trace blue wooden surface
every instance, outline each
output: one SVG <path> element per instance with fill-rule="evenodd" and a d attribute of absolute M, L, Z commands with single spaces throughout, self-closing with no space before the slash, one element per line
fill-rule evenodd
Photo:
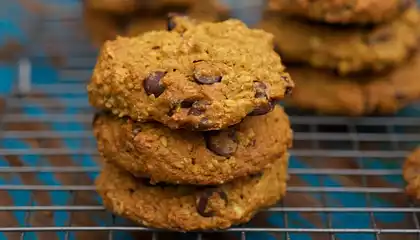
<path fill-rule="evenodd" d="M 363 194 L 344 194 L 332 193 L 327 196 L 327 202 L 329 206 L 355 207 L 381 207 L 394 206 L 389 200 L 372 198 L 369 204 Z M 21 9 L 17 8 L 15 1 L 2 1 L 2 9 L 9 9 L 0 21 L 0 45 L 9 37 L 17 37 L 24 44 L 27 40 L 15 23 L 14 19 Z M 372 228 L 369 214 L 335 213 L 331 215 L 333 228 Z M 0 68 L 0 93 L 6 96 L 10 91 L 16 77 L 16 66 L 3 64 Z M 51 66 L 40 69 L 34 69 L 32 77 L 35 83 L 49 83 L 54 84 L 57 80 L 57 71 Z M 312 228 L 319 225 L 296 213 L 288 213 L 288 228 Z M 308 185 L 317 186 L 342 186 L 341 182 L 331 178 L 324 178 L 322 184 L 319 176 L 305 175 L 300 179 Z M 29 193 L 24 191 L 11 191 L 9 195 L 16 206 L 24 206 L 30 204 Z M 36 156 L 25 156 L 20 159 L 25 166 L 45 166 L 51 164 L 44 159 Z M 66 205 L 70 200 L 70 194 L 66 192 L 56 192 L 49 196 L 53 205 Z M 382 222 L 392 224 L 400 223 L 404 217 L 400 214 L 376 214 L 376 220 Z M 44 173 L 38 175 L 36 180 L 38 184 L 55 185 L 63 184 L 51 173 Z M 31 147 L 25 142 L 18 139 L 8 139 L 2 141 L 3 147 L 19 149 Z M 398 169 L 399 165 L 384 165 L 379 161 L 364 159 L 367 168 Z M 271 214 L 266 220 L 271 226 L 284 227 L 284 219 L 282 214 Z M 55 226 L 64 226 L 69 218 L 69 214 L 65 212 L 56 212 L 53 217 Z M 72 158 L 74 165 L 95 166 L 95 161 L 89 156 Z M 50 127 L 56 130 L 83 130 L 84 126 L 77 124 L 70 125 L 57 123 Z M 303 160 L 292 157 L 290 163 L 291 168 L 309 168 Z M 247 235 L 247 239 L 276 239 L 271 234 L 255 233 Z M 9 178 L 0 178 L 0 184 L 23 184 L 19 176 Z M 24 113 L 28 115 L 36 115 L 46 112 L 40 107 L 28 107 Z M 76 149 L 83 147 L 82 143 L 70 140 L 63 143 L 69 148 Z M 397 186 L 404 186 L 401 177 L 387 177 L 387 181 Z M 23 212 L 12 213 L 20 226 L 24 226 L 25 221 Z M 291 234 L 291 239 L 305 240 L 313 239 L 309 234 Z M 401 111 L 400 115 L 410 116 L 419 115 L 418 111 L 408 108 Z M 357 238 L 361 240 L 374 240 L 375 236 L 371 234 L 358 234 Z M 337 234 L 338 239 L 351 240 L 355 238 L 355 234 Z M 40 239 L 37 235 L 33 233 L 25 234 L 25 239 Z M 115 239 L 130 239 L 129 235 L 118 233 Z M 98 225 L 106 225 L 104 219 L 94 219 Z M 0 166 L 8 166 L 8 161 L 0 158 Z M 321 201 L 320 194 L 311 194 L 311 198 Z M 0 233 L 0 240 L 7 239 L 5 233 Z M 64 233 L 57 233 L 58 239 L 64 239 Z M 65 113 L 78 113 L 73 109 L 67 109 Z M 320 220 L 326 222 L 326 216 L 321 213 Z M 92 179 L 96 176 L 92 174 L 88 177 Z M 70 239 L 75 239 L 74 235 L 70 235 Z"/>

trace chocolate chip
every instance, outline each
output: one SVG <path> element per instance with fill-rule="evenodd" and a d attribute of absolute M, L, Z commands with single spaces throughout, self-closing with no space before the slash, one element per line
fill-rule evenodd
<path fill-rule="evenodd" d="M 292 91 L 293 91 L 293 87 L 287 86 L 286 85 L 285 94 L 286 95 L 291 95 Z"/>
<path fill-rule="evenodd" d="M 261 82 L 257 82 L 259 81 L 255 82 L 254 83 L 254 88 L 256 92 L 255 95 L 256 98 L 268 98 L 267 93 L 266 94 L 267 87 L 265 83 Z"/>
<path fill-rule="evenodd" d="M 267 103 L 261 104 L 261 105 L 256 107 L 252 112 L 247 115 L 249 116 L 257 116 L 266 114 L 272 111 L 273 110 L 275 105 L 274 102 L 270 101 Z"/>
<path fill-rule="evenodd" d="M 257 173 L 251 174 L 250 177 L 253 178 L 261 178 L 262 177 L 264 172 L 259 172 Z"/>
<path fill-rule="evenodd" d="M 194 78 L 198 83 L 205 84 L 213 84 L 221 81 L 222 77 L 220 76 L 206 76 L 202 75 L 199 73 L 195 72 L 194 74 Z"/>
<path fill-rule="evenodd" d="M 193 99 L 187 99 L 183 100 L 180 104 L 181 108 L 191 108 L 196 101 L 197 103 L 197 100 Z"/>
<path fill-rule="evenodd" d="M 206 143 L 207 148 L 216 154 L 221 156 L 228 157 L 232 155 L 236 152 L 238 146 L 238 142 L 235 129 L 230 128 L 230 129 L 223 130 L 219 131 L 213 131 L 205 132 L 204 135 Z"/>
<path fill-rule="evenodd" d="M 221 81 L 222 79 L 221 73 L 211 64 L 210 64 L 203 61 L 196 63 L 196 65 L 194 71 L 194 80 L 199 83 L 202 84 L 213 84 Z"/>
<path fill-rule="evenodd" d="M 392 38 L 392 32 L 388 29 L 381 29 L 381 30 L 374 33 L 368 36 L 367 35 L 366 43 L 370 45 L 381 43 L 388 41 Z"/>
<path fill-rule="evenodd" d="M 200 100 L 202 101 L 197 101 L 193 103 L 189 111 L 188 110 L 188 115 L 199 116 L 203 114 L 206 110 L 207 106 L 208 106 L 212 103 L 211 102 L 204 100 Z"/>
<path fill-rule="evenodd" d="M 156 97 L 158 97 L 164 92 L 165 88 L 161 83 L 162 78 L 164 77 L 166 73 L 164 72 L 158 71 L 152 73 L 147 77 L 146 78 L 143 83 L 143 86 L 147 94 L 149 95 L 153 94 Z"/>
<path fill-rule="evenodd" d="M 228 202 L 228 198 L 226 193 L 221 190 L 215 189 L 209 189 L 205 191 L 198 195 L 198 197 L 196 205 L 197 212 L 202 216 L 205 217 L 210 217 L 214 216 L 214 212 L 212 211 L 206 211 L 206 210 L 209 200 L 213 195 L 214 194 L 218 194 L 221 199 L 226 203 L 227 206 Z"/>

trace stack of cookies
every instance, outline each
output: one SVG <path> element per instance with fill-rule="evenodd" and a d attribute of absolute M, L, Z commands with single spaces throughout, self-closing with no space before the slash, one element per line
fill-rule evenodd
<path fill-rule="evenodd" d="M 219 13 L 223 10 L 222 5 L 215 0 L 201 0 L 199 1 L 189 0 L 106 0 L 84 0 L 83 5 L 83 27 L 95 46 L 100 46 L 107 40 L 113 40 L 118 36 L 134 36 L 148 31 L 157 30 L 162 30 L 166 28 L 166 23 L 165 19 L 168 13 L 173 12 L 190 16 L 202 21 L 213 21 L 217 19 Z"/>
<path fill-rule="evenodd" d="M 107 41 L 102 47 L 88 89 L 90 103 L 102 111 L 94 116 L 93 127 L 103 164 L 103 169 L 95 184 L 106 207 L 115 213 L 145 226 L 182 231 L 225 228 L 248 221 L 260 209 L 274 204 L 285 194 L 288 162 L 288 149 L 291 145 L 292 133 L 287 115 L 276 103 L 290 93 L 294 85 L 280 58 L 272 48 L 273 36 L 261 30 L 251 29 L 238 20 L 229 20 L 217 23 L 205 22 L 199 23 L 187 17 L 173 15 L 168 20 L 168 30 L 153 31 L 132 37 L 119 37 L 113 41 Z"/>
<path fill-rule="evenodd" d="M 313 110 L 319 113 L 352 115 L 356 116 L 374 114 L 391 114 L 413 101 L 420 99 L 420 84 L 418 80 L 420 73 L 420 55 L 417 51 L 420 37 L 420 15 L 414 0 L 310 0 L 293 1 L 287 0 L 271 0 L 260 27 L 274 34 L 276 39 L 276 49 L 288 65 L 288 69 L 297 86 L 288 104 L 308 110 Z"/>

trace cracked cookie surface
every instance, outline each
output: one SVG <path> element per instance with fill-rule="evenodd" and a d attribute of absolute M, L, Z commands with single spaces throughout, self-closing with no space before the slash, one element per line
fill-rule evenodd
<path fill-rule="evenodd" d="M 158 123 L 135 123 L 127 118 L 121 119 L 109 114 L 103 113 L 97 114 L 94 120 L 93 127 L 99 150 L 104 159 L 130 172 L 136 176 L 147 176 L 154 182 L 165 182 L 181 184 L 195 184 L 200 185 L 221 184 L 239 177 L 257 173 L 270 166 L 275 160 L 285 153 L 292 143 L 292 132 L 288 118 L 281 107 L 277 107 L 270 113 L 263 116 L 249 116 L 239 124 L 226 129 L 217 131 L 193 132 L 182 130 L 172 130 Z"/>
<path fill-rule="evenodd" d="M 296 67 L 289 66 L 288 70 L 293 78 L 297 85 L 292 95 L 287 101 L 287 103 L 299 108 L 315 111 L 319 113 L 359 116 L 373 114 L 392 114 L 409 104 L 420 99 L 420 83 L 418 79 L 420 75 L 420 53 L 417 53 L 405 63 L 389 72 L 374 76 L 365 76 L 343 77 L 338 76 L 330 71 L 319 70 L 308 67 Z"/>
<path fill-rule="evenodd" d="M 262 174 L 241 178 L 224 185 L 199 187 L 190 185 L 151 185 L 147 179 L 137 179 L 128 173 L 106 163 L 96 182 L 97 190 L 102 198 L 105 206 L 116 214 L 126 217 L 139 224 L 151 227 L 182 231 L 187 231 L 211 229 L 223 229 L 238 224 L 248 222 L 257 211 L 274 204 L 284 196 L 286 189 L 288 158 L 288 154 L 285 154 L 274 163 L 272 168 L 265 170 Z"/>
<path fill-rule="evenodd" d="M 168 23 L 169 31 L 152 31 L 136 37 L 120 37 L 103 45 L 90 83 L 87 88 L 90 102 L 93 106 L 102 109 L 108 109 L 120 117 L 128 116 L 137 121 L 155 120 L 175 129 L 184 128 L 204 131 L 221 129 L 238 123 L 248 115 L 262 115 L 271 111 L 275 102 L 281 99 L 294 88 L 294 84 L 281 62 L 280 57 L 272 50 L 273 36 L 262 30 L 250 29 L 243 23 L 237 20 L 229 20 L 217 23 L 202 22 L 198 23 L 186 17 L 173 16 Z"/>
<path fill-rule="evenodd" d="M 392 20 L 409 8 L 415 5 L 415 0 L 295 0 L 269 0 L 268 9 L 273 10 L 277 10 L 283 13 L 329 23 L 339 23 L 344 24 L 355 23 L 359 24 L 380 23 Z"/>
<path fill-rule="evenodd" d="M 348 75 L 353 73 L 366 72 L 380 72 L 403 63 L 412 52 L 419 47 L 420 29 L 420 15 L 417 8 L 411 8 L 398 18 L 391 22 L 371 27 L 333 26 L 324 24 L 310 23 L 287 17 L 283 17 L 277 14 L 267 13 L 259 27 L 274 34 L 277 49 L 284 61 L 307 63 L 318 68 L 327 68 L 336 70 L 340 75 Z"/>

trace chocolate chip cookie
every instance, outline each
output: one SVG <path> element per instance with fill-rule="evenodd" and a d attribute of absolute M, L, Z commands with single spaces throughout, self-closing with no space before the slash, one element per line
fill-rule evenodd
<path fill-rule="evenodd" d="M 120 37 L 116 40 L 106 42 L 102 48 L 90 82 L 87 88 L 90 102 L 94 107 L 111 110 L 118 117 L 129 116 L 136 121 L 156 120 L 174 129 L 185 128 L 192 130 L 218 130 L 238 123 L 247 116 L 264 115 L 272 110 L 275 102 L 281 99 L 293 89 L 294 84 L 282 63 L 280 58 L 273 50 L 273 35 L 261 30 L 248 28 L 244 23 L 234 19 L 216 23 L 205 22 L 197 23 L 187 17 L 173 15 L 168 20 L 168 31 L 153 31 L 134 37 Z"/>
<path fill-rule="evenodd" d="M 257 211 L 274 204 L 284 196 L 286 190 L 288 154 L 275 161 L 272 168 L 266 170 L 261 174 L 241 178 L 224 185 L 215 186 L 169 185 L 165 184 L 151 185 L 147 179 L 136 179 L 128 173 L 107 163 L 96 181 L 97 190 L 102 198 L 105 206 L 112 211 L 147 227 L 160 228 L 181 231 L 187 231 L 211 229 L 222 229 L 249 221 Z"/>
<path fill-rule="evenodd" d="M 395 21 L 371 27 L 334 26 L 330 25 L 313 23 L 286 17 L 277 14 L 267 13 L 260 27 L 274 34 L 276 41 L 276 47 L 284 61 L 308 63 L 315 67 L 336 69 L 339 74 L 346 75 L 351 73 L 364 72 L 379 72 L 402 63 L 407 59 L 411 52 L 419 46 L 420 28 L 420 16 L 419 12 L 415 7 L 407 11 L 397 19 Z"/>
<path fill-rule="evenodd" d="M 414 6 L 416 2 L 415 0 L 296 0 L 269 0 L 268 7 L 271 10 L 279 10 L 283 14 L 288 14 L 302 17 L 322 22 L 347 24 L 352 23 L 362 24 L 373 23 L 380 23 L 392 20 L 409 8 Z"/>
<path fill-rule="evenodd" d="M 420 148 L 417 148 L 408 156 L 404 163 L 403 168 L 403 176 L 407 184 L 406 190 L 408 194 L 416 198 L 416 199 L 420 199 Z"/>
<path fill-rule="evenodd" d="M 394 113 L 403 107 L 412 102 L 420 99 L 420 84 L 419 80 L 420 72 L 420 53 L 415 54 L 409 61 L 399 67 L 392 70 L 390 72 L 375 76 L 368 76 L 340 77 L 331 72 L 323 70 L 318 70 L 308 67 L 289 67 L 288 70 L 292 76 L 297 85 L 291 97 L 287 103 L 303 109 L 314 110 L 320 113 L 351 115 L 356 116 L 372 114 L 390 114 Z"/>
<path fill-rule="evenodd" d="M 181 184 L 196 184 L 200 185 L 221 184 L 239 177 L 260 172 L 265 168 L 270 167 L 273 161 L 283 155 L 291 145 L 292 137 L 292 132 L 288 118 L 281 107 L 276 106 L 272 112 L 263 116 L 255 116 L 247 117 L 239 124 L 220 131 L 192 132 L 184 130 L 172 130 L 159 123 L 136 123 L 127 118 L 118 118 L 110 114 L 103 113 L 97 114 L 94 120 L 94 133 L 97 140 L 98 150 L 105 159 L 137 176 L 147 176 L 154 182 L 167 182 Z"/>
<path fill-rule="evenodd" d="M 219 21 L 219 15 L 223 10 L 223 6 L 214 0 L 200 0 L 202 1 L 197 1 L 188 8 L 183 10 L 177 9 L 167 9 L 168 11 L 165 15 L 165 17 L 159 16 L 153 16 L 145 17 L 143 13 L 141 16 L 132 18 L 127 26 L 125 36 L 129 36 L 133 37 L 146 32 L 156 30 L 164 30 L 168 28 L 168 21 L 166 18 L 166 16 L 170 15 L 174 13 L 178 14 L 182 14 L 194 19 L 199 22 L 208 21 Z"/>

